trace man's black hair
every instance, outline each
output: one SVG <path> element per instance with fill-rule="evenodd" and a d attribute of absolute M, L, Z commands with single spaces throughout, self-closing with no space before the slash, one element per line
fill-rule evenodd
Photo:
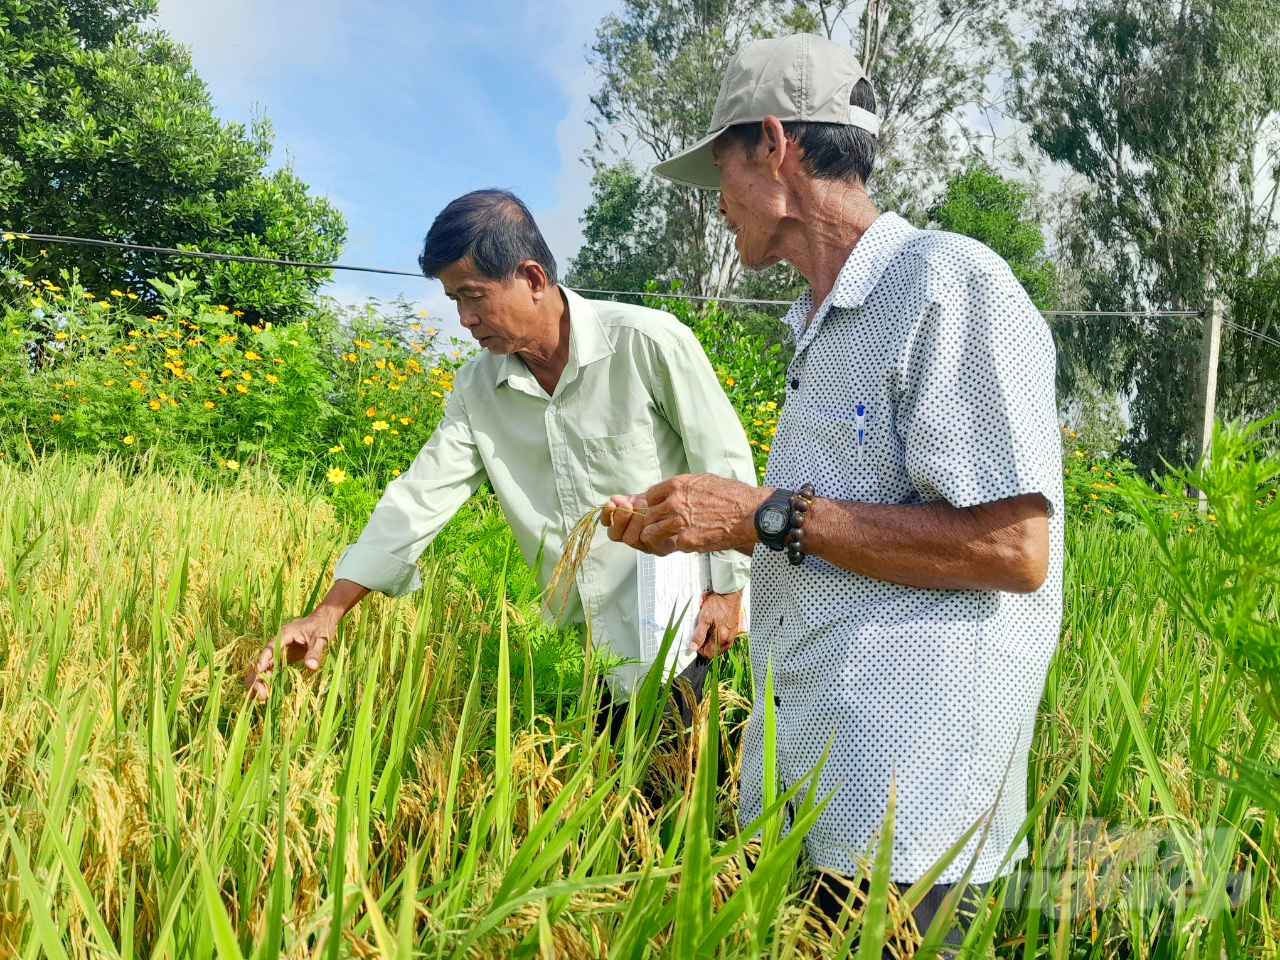
<path fill-rule="evenodd" d="M 783 128 L 803 151 L 803 164 L 806 171 L 816 178 L 861 183 L 864 187 L 869 180 L 876 155 L 877 138 L 867 131 L 847 124 L 804 122 L 783 122 Z M 756 150 L 762 139 L 761 123 L 757 122 L 730 126 L 721 137 L 720 143 L 736 143 L 750 155 Z M 851 92 L 850 103 L 872 113 L 876 110 L 874 93 L 867 79 L 860 79 Z"/>
<path fill-rule="evenodd" d="M 448 204 L 435 219 L 425 239 L 419 264 L 426 277 L 438 277 L 441 271 L 467 257 L 479 273 L 491 279 L 506 280 L 513 276 L 521 262 L 531 259 L 541 265 L 551 283 L 558 283 L 555 259 L 526 205 L 510 191 L 497 189 L 484 189 L 465 194 Z"/>

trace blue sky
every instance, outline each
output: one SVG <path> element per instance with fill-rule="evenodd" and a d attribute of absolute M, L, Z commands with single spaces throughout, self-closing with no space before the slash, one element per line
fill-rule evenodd
<path fill-rule="evenodd" d="M 436 213 L 453 197 L 477 187 L 498 186 L 514 189 L 533 210 L 562 268 L 581 243 L 580 217 L 589 197 L 589 169 L 580 161 L 593 136 L 587 122 L 595 79 L 586 57 L 596 26 L 615 3 L 596 0 L 499 0 L 482 4 L 396 1 L 363 4 L 335 0 L 160 0 L 158 26 L 189 47 L 220 118 L 244 122 L 264 112 L 275 127 L 277 163 L 288 160 L 314 193 L 328 197 L 347 217 L 349 236 L 343 262 L 415 271 L 420 242 Z M 403 294 L 446 322 L 446 332 L 460 331 L 450 305 L 434 281 L 339 272 L 326 291 L 344 302 Z"/>

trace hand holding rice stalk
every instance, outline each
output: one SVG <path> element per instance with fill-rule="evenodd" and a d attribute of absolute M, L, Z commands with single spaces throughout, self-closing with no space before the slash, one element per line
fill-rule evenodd
<path fill-rule="evenodd" d="M 562 614 L 568 598 L 570 588 L 584 565 L 591 548 L 597 522 L 607 527 L 618 512 L 642 517 L 646 508 L 634 509 L 621 506 L 612 500 L 589 511 L 578 519 L 567 535 L 561 556 L 554 569 L 547 588 L 547 595 L 549 599 L 559 593 L 560 599 L 557 616 Z"/>

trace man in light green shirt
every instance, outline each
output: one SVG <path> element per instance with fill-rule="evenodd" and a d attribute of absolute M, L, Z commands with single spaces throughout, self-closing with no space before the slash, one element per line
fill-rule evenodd
<path fill-rule="evenodd" d="M 361 536 L 339 556 L 332 589 L 312 614 L 282 626 L 279 641 L 288 661 L 316 670 L 341 618 L 372 589 L 397 598 L 421 586 L 416 559 L 454 514 L 486 479 L 496 494 L 526 561 L 539 564 L 536 579 L 545 588 L 575 522 L 619 490 L 644 489 L 667 476 L 706 472 L 754 484 L 753 461 L 744 431 L 695 336 L 669 314 L 638 306 L 586 300 L 556 283 L 555 261 L 525 206 L 504 191 L 477 191 L 452 202 L 432 224 L 420 261 L 425 275 L 438 277 L 459 311 L 459 320 L 486 351 L 459 369 L 444 417 L 409 469 L 389 484 Z M 589 555 L 564 601 L 561 623 L 589 625 L 590 642 L 628 660 L 608 677 L 613 701 L 627 701 L 656 657 L 640 621 L 636 554 L 597 526 Z M 673 649 L 666 667 L 683 671 L 726 649 L 736 632 L 750 561 L 735 550 L 711 555 L 711 590 L 702 601 L 689 649 Z M 269 643 L 249 672 L 247 687 L 264 700 L 275 659 Z"/>

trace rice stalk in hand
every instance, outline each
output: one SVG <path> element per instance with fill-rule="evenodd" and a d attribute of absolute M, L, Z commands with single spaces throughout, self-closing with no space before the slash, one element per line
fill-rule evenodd
<path fill-rule="evenodd" d="M 562 615 L 569 595 L 569 591 L 586 561 L 595 533 L 595 528 L 606 506 L 602 505 L 591 510 L 578 519 L 567 535 L 561 556 L 554 568 L 547 587 L 548 605 L 551 598 L 558 594 L 560 598 L 557 617 Z M 643 515 L 644 511 L 638 511 L 623 507 L 615 507 L 615 514 Z"/>

